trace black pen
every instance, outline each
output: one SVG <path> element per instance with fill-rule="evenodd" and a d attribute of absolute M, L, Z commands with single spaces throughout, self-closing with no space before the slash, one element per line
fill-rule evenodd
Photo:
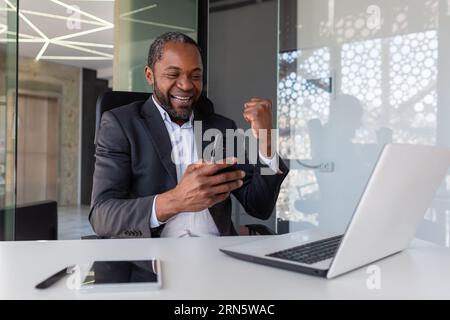
<path fill-rule="evenodd" d="M 76 265 L 71 265 L 57 272 L 46 279 L 35 286 L 35 288 L 40 289 L 45 289 L 49 287 L 67 275 L 73 273 L 75 266 Z"/>

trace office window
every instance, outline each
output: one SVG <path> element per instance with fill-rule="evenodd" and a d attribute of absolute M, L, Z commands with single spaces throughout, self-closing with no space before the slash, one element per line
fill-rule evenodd
<path fill-rule="evenodd" d="M 17 74 L 16 70 L 17 64 L 17 12 L 13 11 L 6 2 L 0 2 L 0 240 L 12 240 L 14 237 L 14 226 L 15 192 L 15 176 L 16 146 L 15 142 L 16 118 L 17 88 L 16 84 Z M 10 6 L 17 6 L 17 0 L 8 1 Z"/>
<path fill-rule="evenodd" d="M 19 8 L 16 0 L 0 1 L 0 209 L 29 204 L 36 201 L 49 200 L 58 202 L 59 239 L 78 239 L 82 236 L 92 234 L 88 219 L 94 162 L 95 104 L 98 96 L 107 90 L 150 91 L 143 74 L 150 42 L 157 36 L 168 31 L 182 31 L 197 39 L 198 0 L 143 1 L 115 0 L 102 1 L 52 0 L 21 0 Z M 8 239 L 12 239 L 14 213 L 10 213 L 6 218 L 0 217 L 0 229 L 4 229 L 5 221 L 8 227 Z M 16 62 L 16 36 L 18 40 L 18 61 Z M 113 80 L 113 64 L 116 75 Z"/>
<path fill-rule="evenodd" d="M 447 1 L 432 0 L 417 2 L 398 0 L 388 5 L 381 1 L 327 0 L 316 1 L 299 0 L 295 1 L 280 1 L 278 106 L 279 146 L 281 155 L 290 160 L 291 172 L 282 188 L 277 208 L 279 218 L 290 222 L 291 231 L 312 226 L 318 226 L 334 231 L 343 232 L 353 212 L 383 144 L 390 142 L 450 146 L 449 119 L 449 91 L 446 87 L 450 76 L 449 61 L 450 42 L 447 35 L 450 26 L 449 5 Z M 420 237 L 450 246 L 450 186 L 448 177 L 439 190 L 418 231 Z"/>

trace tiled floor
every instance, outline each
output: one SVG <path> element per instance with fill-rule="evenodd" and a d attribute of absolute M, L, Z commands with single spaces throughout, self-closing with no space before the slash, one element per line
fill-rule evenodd
<path fill-rule="evenodd" d="M 93 235 L 94 233 L 89 223 L 88 218 L 89 210 L 89 206 L 78 206 L 73 207 L 58 207 L 58 240 L 79 240 L 83 236 L 89 235 Z"/>

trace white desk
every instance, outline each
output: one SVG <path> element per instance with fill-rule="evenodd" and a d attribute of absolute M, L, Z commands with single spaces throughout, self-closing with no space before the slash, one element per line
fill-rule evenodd
<path fill-rule="evenodd" d="M 255 237 L 226 237 L 222 238 L 95 240 L 32 242 L 0 242 L 0 299 L 207 299 L 396 299 L 450 299 L 450 250 L 416 239 L 409 250 L 375 263 L 381 268 L 381 290 L 368 290 L 366 284 L 368 276 L 365 267 L 332 280 L 323 279 L 234 259 L 218 251 L 219 247 L 236 243 L 255 240 Z M 163 289 L 156 291 L 133 293 L 82 294 L 67 288 L 65 278 L 47 290 L 35 290 L 34 285 L 58 270 L 68 265 L 86 262 L 92 259 L 131 258 L 152 257 L 158 257 L 162 260 L 163 278 Z"/>

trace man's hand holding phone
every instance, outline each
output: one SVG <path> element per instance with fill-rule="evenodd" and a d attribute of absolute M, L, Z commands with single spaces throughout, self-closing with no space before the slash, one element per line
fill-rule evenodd
<path fill-rule="evenodd" d="M 229 170 L 236 166 L 237 159 L 233 158 L 229 158 L 224 160 L 215 162 L 198 162 L 188 166 L 179 184 L 173 189 L 159 195 L 156 199 L 156 211 L 157 219 L 162 222 L 181 212 L 194 212 L 203 210 L 225 200 L 233 190 L 240 188 L 243 184 L 243 179 L 246 173 L 242 170 Z"/>

